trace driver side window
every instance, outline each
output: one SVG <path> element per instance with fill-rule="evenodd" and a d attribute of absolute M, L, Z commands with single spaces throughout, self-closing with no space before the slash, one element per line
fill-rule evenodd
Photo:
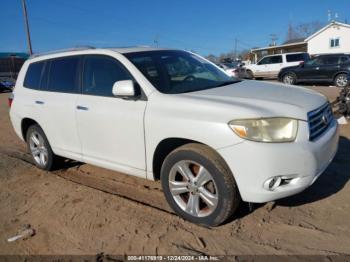
<path fill-rule="evenodd" d="M 111 57 L 100 55 L 92 55 L 90 56 L 86 56 L 84 60 L 83 79 L 82 84 L 83 82 L 82 90 L 84 94 L 99 96 L 106 96 L 110 97 L 113 96 L 112 91 L 114 83 L 118 81 L 125 80 L 132 80 L 132 78 L 128 71 L 121 65 L 118 61 Z"/>

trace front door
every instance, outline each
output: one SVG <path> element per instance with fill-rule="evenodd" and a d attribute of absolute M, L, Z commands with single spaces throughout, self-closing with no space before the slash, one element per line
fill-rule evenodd
<path fill-rule="evenodd" d="M 272 56 L 268 56 L 259 61 L 257 65 L 257 69 L 255 75 L 257 77 L 271 77 L 273 78 L 277 76 L 280 70 L 283 66 L 283 64 L 282 55 L 276 55 Z"/>
<path fill-rule="evenodd" d="M 76 107 L 77 113 L 77 123 L 79 136 L 81 140 L 84 161 L 90 163 L 118 171 L 142 177 L 146 177 L 144 126 L 143 119 L 147 101 L 141 100 L 130 100 L 114 97 L 112 93 L 113 84 L 117 81 L 133 79 L 129 72 L 114 58 L 103 55 L 90 55 L 83 58 L 82 95 L 78 98 Z"/>

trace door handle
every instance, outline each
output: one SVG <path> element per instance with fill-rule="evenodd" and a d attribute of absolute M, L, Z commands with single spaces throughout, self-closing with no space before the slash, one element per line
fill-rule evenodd
<path fill-rule="evenodd" d="M 36 104 L 43 105 L 45 103 L 42 101 L 35 101 Z"/>
<path fill-rule="evenodd" d="M 317 70 L 319 70 L 319 67 L 314 68 Z"/>
<path fill-rule="evenodd" d="M 80 110 L 88 111 L 88 107 L 80 106 L 79 105 L 76 107 L 79 111 Z"/>

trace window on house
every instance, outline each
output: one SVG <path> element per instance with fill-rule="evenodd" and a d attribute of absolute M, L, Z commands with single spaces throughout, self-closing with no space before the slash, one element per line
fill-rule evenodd
<path fill-rule="evenodd" d="M 339 38 L 334 38 L 330 39 L 330 46 L 331 48 L 338 47 L 340 46 L 340 42 Z"/>

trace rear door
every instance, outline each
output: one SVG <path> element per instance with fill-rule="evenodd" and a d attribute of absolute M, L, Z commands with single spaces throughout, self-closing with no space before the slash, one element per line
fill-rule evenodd
<path fill-rule="evenodd" d="M 42 127 L 55 153 L 61 155 L 77 160 L 81 161 L 81 146 L 77 131 L 76 120 L 76 112 L 75 107 L 78 96 L 80 96 L 79 81 L 79 76 L 80 56 L 67 56 L 46 61 L 41 83 L 41 91 L 37 93 L 35 102 Z"/>
<path fill-rule="evenodd" d="M 337 55 L 327 56 L 323 57 L 323 65 L 319 67 L 321 68 L 319 70 L 320 78 L 323 80 L 333 80 L 333 76 L 340 70 L 340 60 L 341 56 Z"/>
<path fill-rule="evenodd" d="M 146 177 L 144 126 L 144 114 L 146 107 L 146 103 L 145 99 L 124 99 L 113 96 L 112 89 L 115 82 L 123 80 L 134 80 L 126 68 L 118 61 L 112 57 L 104 55 L 89 55 L 84 57 L 84 62 L 82 82 L 82 95 L 78 98 L 76 110 L 79 135 L 82 143 L 83 155 L 84 161 L 90 163 L 141 177 Z"/>
<path fill-rule="evenodd" d="M 307 81 L 314 80 L 320 80 L 325 79 L 325 76 L 323 71 L 321 70 L 324 65 L 324 60 L 322 56 L 318 57 L 316 57 L 307 61 L 298 71 L 297 74 L 298 79 Z"/>

